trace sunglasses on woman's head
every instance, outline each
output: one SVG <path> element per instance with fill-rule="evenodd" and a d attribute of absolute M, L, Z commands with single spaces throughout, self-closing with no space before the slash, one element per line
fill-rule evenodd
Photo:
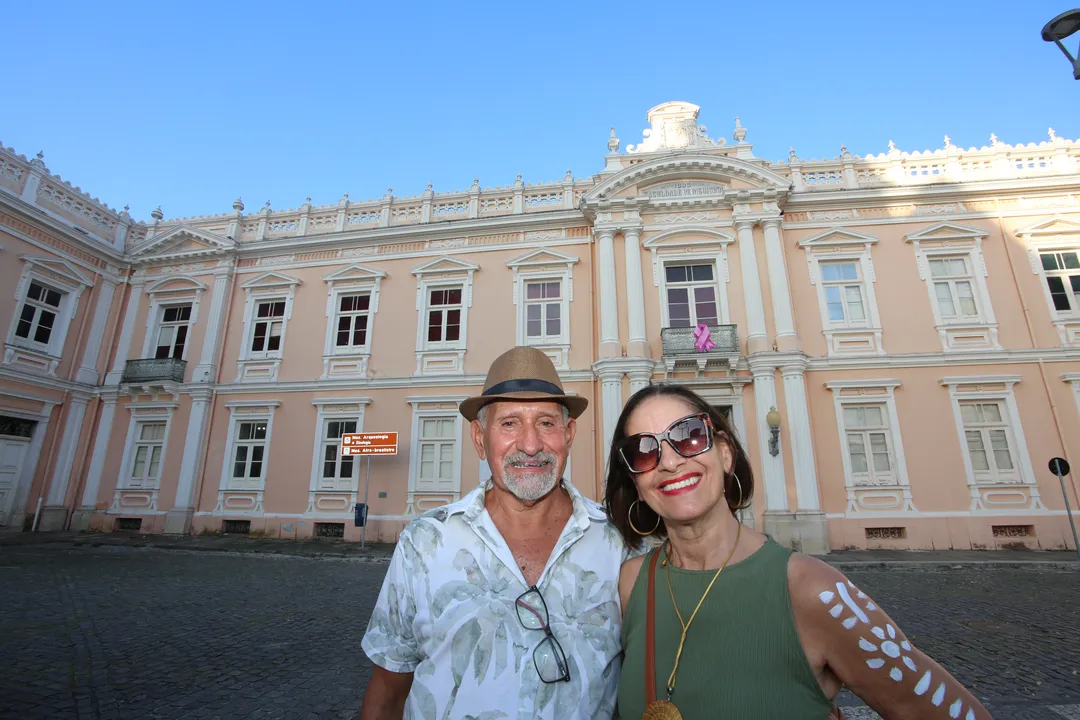
<path fill-rule="evenodd" d="M 663 433 L 640 433 L 628 437 L 619 444 L 619 452 L 629 471 L 634 474 L 644 473 L 658 467 L 661 457 L 661 443 L 666 440 L 675 452 L 684 457 L 693 457 L 711 449 L 713 441 L 713 427 L 707 413 L 699 413 L 676 420 Z"/>

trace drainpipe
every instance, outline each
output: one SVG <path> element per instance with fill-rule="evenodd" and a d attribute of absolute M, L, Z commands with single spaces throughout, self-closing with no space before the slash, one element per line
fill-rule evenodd
<path fill-rule="evenodd" d="M 995 199 L 997 220 L 1009 266 L 1021 304 L 1030 341 L 1033 349 L 1038 349 L 1029 308 L 1020 284 L 1014 260 L 1009 248 L 1009 237 L 1006 233 L 1000 208 L 1000 199 Z M 1037 360 L 1043 387 L 1051 412 L 1055 428 L 1065 459 L 1072 464 L 1065 438 L 1063 433 L 1056 403 L 1051 391 L 1046 372 L 1044 361 L 1040 355 Z M 1070 481 L 1074 494 L 1080 504 L 1080 494 L 1077 489 L 1075 474 L 1071 474 Z"/>

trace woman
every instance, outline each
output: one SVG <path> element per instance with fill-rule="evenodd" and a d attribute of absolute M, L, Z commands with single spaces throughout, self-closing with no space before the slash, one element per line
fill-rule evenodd
<path fill-rule="evenodd" d="M 740 720 L 823 720 L 836 712 L 832 699 L 844 685 L 886 718 L 989 718 L 983 706 L 939 665 L 911 645 L 893 621 L 839 571 L 812 557 L 790 552 L 765 535 L 742 526 L 734 513 L 749 504 L 755 486 L 747 456 L 724 418 L 702 398 L 680 385 L 651 385 L 636 393 L 625 406 L 614 432 L 606 491 L 606 511 L 629 547 L 639 548 L 645 536 L 664 540 L 660 547 L 624 563 L 620 579 L 625 654 L 618 699 L 620 718 L 736 718 Z"/>

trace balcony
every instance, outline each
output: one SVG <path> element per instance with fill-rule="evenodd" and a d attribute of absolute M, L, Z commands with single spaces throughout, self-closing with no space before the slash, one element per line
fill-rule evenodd
<path fill-rule="evenodd" d="M 121 379 L 121 384 L 126 384 L 159 387 L 166 383 L 183 383 L 187 362 L 181 359 L 164 358 L 166 359 L 135 359 L 126 361 Z"/>
<path fill-rule="evenodd" d="M 715 346 L 705 350 L 699 350 L 695 335 L 696 327 L 673 327 L 663 328 L 661 333 L 663 359 L 668 374 L 679 371 L 693 371 L 700 375 L 708 369 L 729 370 L 740 355 L 740 346 L 736 325 L 708 325 L 709 338 Z"/>

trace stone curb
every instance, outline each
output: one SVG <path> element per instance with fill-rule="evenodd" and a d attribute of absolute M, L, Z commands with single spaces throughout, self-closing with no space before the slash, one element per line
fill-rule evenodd
<path fill-rule="evenodd" d="M 932 560 L 909 561 L 895 560 L 869 561 L 849 561 L 839 560 L 833 561 L 823 555 L 817 557 L 842 572 L 894 569 L 913 569 L 954 570 L 974 568 L 985 569 L 1054 569 L 1080 571 L 1080 562 L 1075 561 L 1041 560 L 1020 560 L 1014 561 L 992 560 L 942 561 Z"/>
<path fill-rule="evenodd" d="M 385 551 L 378 553 L 365 550 L 341 550 L 328 543 L 325 549 L 310 547 L 308 543 L 298 544 L 283 540 L 271 540 L 264 546 L 217 544 L 210 545 L 163 538 L 156 541 L 151 535 L 129 538 L 90 534 L 83 536 L 50 536 L 40 535 L 31 539 L 23 536 L 13 543 L 0 536 L 0 548 L 46 545 L 67 545 L 71 547 L 121 547 L 193 552 L 213 552 L 230 554 L 296 558 L 349 560 L 385 564 L 389 563 L 390 557 Z M 878 570 L 927 569 L 945 571 L 969 568 L 992 569 L 1047 569 L 1080 571 L 1080 562 L 1074 560 L 1052 559 L 1043 560 L 1021 559 L 1013 560 L 991 559 L 936 560 L 929 556 L 924 559 L 851 560 L 827 555 L 814 556 L 843 572 Z"/>

